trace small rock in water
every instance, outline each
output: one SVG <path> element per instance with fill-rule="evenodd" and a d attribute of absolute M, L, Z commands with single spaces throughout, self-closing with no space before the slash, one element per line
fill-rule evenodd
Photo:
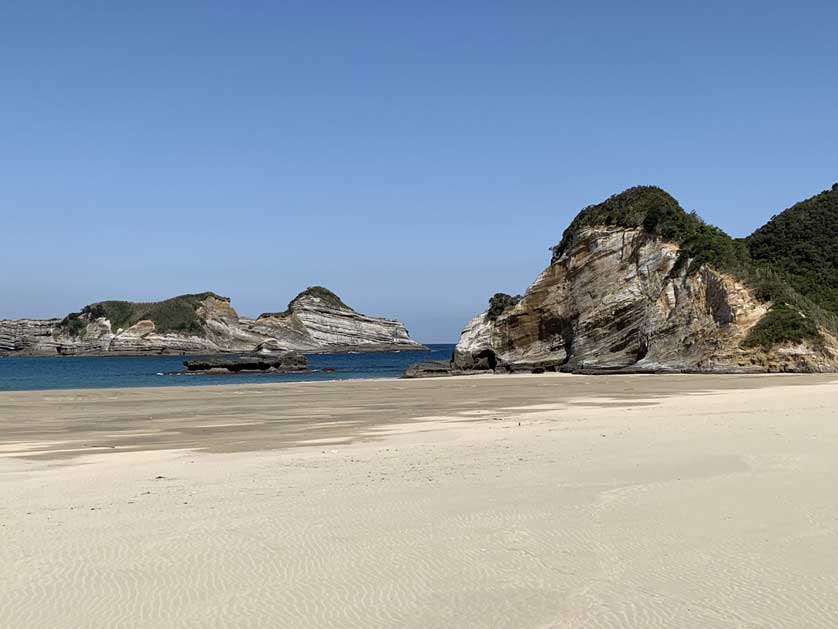
<path fill-rule="evenodd" d="M 436 360 L 438 361 L 426 361 L 410 365 L 404 373 L 404 378 L 415 378 L 436 377 L 447 376 L 451 375 L 451 366 L 450 361 Z"/>
<path fill-rule="evenodd" d="M 276 354 L 265 354 L 235 358 L 222 358 L 187 360 L 183 363 L 189 372 L 210 374 L 251 373 L 281 373 L 307 370 L 307 361 L 305 355 L 296 351 L 289 351 Z"/>

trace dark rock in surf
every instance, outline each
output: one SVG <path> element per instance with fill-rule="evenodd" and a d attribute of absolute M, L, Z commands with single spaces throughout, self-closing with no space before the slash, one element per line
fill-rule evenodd
<path fill-rule="evenodd" d="M 445 361 L 440 360 L 436 361 L 426 361 L 410 365 L 404 373 L 404 378 L 422 378 L 448 376 L 452 375 L 451 370 L 451 365 L 450 361 Z"/>
<path fill-rule="evenodd" d="M 237 358 L 221 358 L 188 360 L 183 363 L 189 373 L 212 373 L 216 374 L 227 373 L 282 373 L 307 371 L 307 361 L 305 355 L 299 352 L 291 351 L 280 354 L 252 356 L 248 356 Z"/>

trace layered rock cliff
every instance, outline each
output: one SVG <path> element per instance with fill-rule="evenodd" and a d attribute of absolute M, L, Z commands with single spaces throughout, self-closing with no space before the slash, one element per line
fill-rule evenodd
<path fill-rule="evenodd" d="M 423 345 L 412 340 L 403 324 L 398 321 L 367 316 L 357 312 L 345 304 L 333 293 L 321 287 L 312 287 L 299 294 L 282 313 L 265 313 L 254 319 L 239 316 L 227 298 L 211 293 L 187 295 L 149 304 L 115 301 L 92 304 L 62 319 L 36 320 L 0 320 L 0 355 L 113 355 L 243 353 L 263 350 L 278 351 L 296 350 L 310 353 L 345 351 L 383 351 L 424 349 Z"/>
<path fill-rule="evenodd" d="M 838 371 L 838 344 L 829 317 L 782 281 L 784 277 L 768 267 L 754 266 L 742 245 L 680 209 L 672 198 L 658 188 L 635 188 L 585 210 L 574 221 L 555 250 L 552 261 L 519 300 L 511 299 L 471 320 L 462 333 L 451 363 L 455 371 L 526 371 L 559 370 L 577 372 L 658 372 L 662 371 L 715 372 Z"/>

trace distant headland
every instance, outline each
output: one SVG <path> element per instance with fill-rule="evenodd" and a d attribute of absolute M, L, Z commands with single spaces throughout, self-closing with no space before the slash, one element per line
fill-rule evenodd
<path fill-rule="evenodd" d="M 227 298 L 211 292 L 182 295 L 157 302 L 103 301 L 91 304 L 60 319 L 34 320 L 0 320 L 0 355 L 54 356 L 59 355 L 132 355 L 242 353 L 260 351 L 280 352 L 293 350 L 310 353 L 352 351 L 422 350 L 426 347 L 412 339 L 400 321 L 369 316 L 359 313 L 344 303 L 335 293 L 319 285 L 308 288 L 296 296 L 284 311 L 264 313 L 255 319 L 239 316 Z"/>

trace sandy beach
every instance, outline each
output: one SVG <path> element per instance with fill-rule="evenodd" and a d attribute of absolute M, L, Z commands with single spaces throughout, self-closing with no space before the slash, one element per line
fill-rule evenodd
<path fill-rule="evenodd" d="M 833 375 L 722 376 L 488 376 L 418 381 L 391 380 L 265 385 L 0 393 L 0 627 L 450 627 L 835 628 L 838 624 L 838 377 Z"/>

